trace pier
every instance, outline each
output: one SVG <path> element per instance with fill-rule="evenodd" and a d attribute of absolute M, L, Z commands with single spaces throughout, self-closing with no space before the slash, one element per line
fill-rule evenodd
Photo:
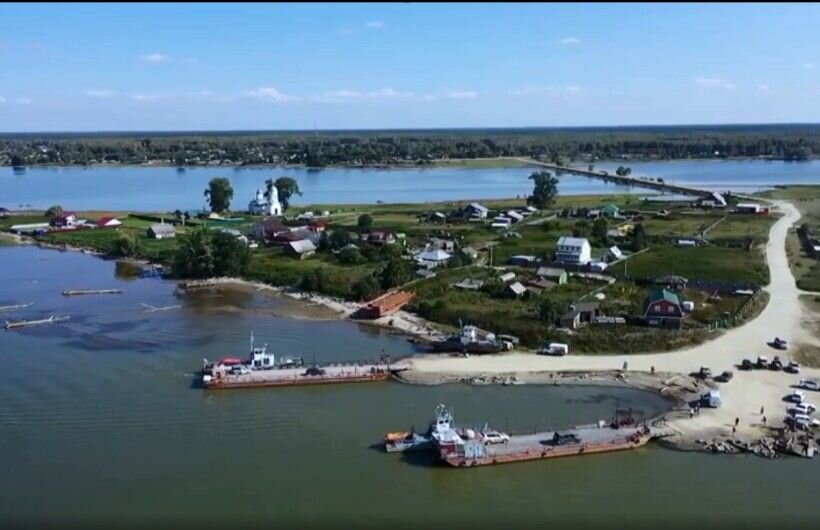
<path fill-rule="evenodd" d="M 5 329 L 8 330 L 33 326 L 61 322 L 69 320 L 69 316 L 58 317 L 53 315 L 47 319 L 33 320 L 7 321 L 5 323 Z"/>
<path fill-rule="evenodd" d="M 621 175 L 614 175 L 604 171 L 599 171 L 568 167 L 558 165 L 529 159 L 519 158 L 513 158 L 515 160 L 542 167 L 552 170 L 559 174 L 562 173 L 568 173 L 587 177 L 600 179 L 606 182 L 611 182 L 622 185 L 647 188 L 659 191 L 706 198 L 711 199 L 716 199 L 717 193 L 699 188 L 668 183 L 647 177 L 640 177 Z"/>
<path fill-rule="evenodd" d="M 112 294 L 121 294 L 124 292 L 120 289 L 78 289 L 72 290 L 63 290 L 62 293 L 63 296 L 93 295 Z"/>

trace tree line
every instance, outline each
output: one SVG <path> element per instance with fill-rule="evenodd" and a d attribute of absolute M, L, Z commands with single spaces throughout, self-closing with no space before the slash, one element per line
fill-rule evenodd
<path fill-rule="evenodd" d="M 96 164 L 105 163 L 140 164 L 149 162 L 180 166 L 194 166 L 214 164 L 246 165 L 263 164 L 297 164 L 315 167 L 330 165 L 358 165 L 426 164 L 439 159 L 525 156 L 551 160 L 597 160 L 622 158 L 677 159 L 757 157 L 793 160 L 805 160 L 820 154 L 820 125 L 747 126 L 545 129 L 500 129 L 492 130 L 324 132 L 318 135 L 302 133 L 263 133 L 238 135 L 222 133 L 185 136 L 181 135 L 132 136 L 50 135 L 0 135 L 0 165 L 19 166 L 46 164 Z"/>

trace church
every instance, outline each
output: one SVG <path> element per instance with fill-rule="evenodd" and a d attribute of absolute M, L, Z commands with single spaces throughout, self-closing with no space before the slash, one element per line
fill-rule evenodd
<path fill-rule="evenodd" d="M 282 216 L 282 207 L 278 197 L 278 191 L 276 187 L 272 187 L 270 201 L 266 198 L 264 193 L 261 188 L 257 189 L 255 198 L 249 202 L 248 209 L 249 213 L 255 215 L 261 215 Z"/>

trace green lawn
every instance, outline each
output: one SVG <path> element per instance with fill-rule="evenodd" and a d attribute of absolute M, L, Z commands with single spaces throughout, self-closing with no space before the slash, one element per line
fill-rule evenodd
<path fill-rule="evenodd" d="M 739 248 L 715 246 L 694 247 L 690 248 L 658 245 L 616 266 L 616 272 L 621 273 L 625 271 L 632 277 L 648 277 L 652 278 L 668 274 L 674 274 L 693 279 L 724 281 L 753 282 L 763 285 L 768 284 L 768 269 L 765 262 L 762 250 L 756 248 L 750 251 Z"/>

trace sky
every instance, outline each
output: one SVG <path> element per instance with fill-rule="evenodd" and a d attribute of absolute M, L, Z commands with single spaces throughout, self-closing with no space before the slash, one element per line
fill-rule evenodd
<path fill-rule="evenodd" d="M 377 128 L 521 127 L 820 122 L 820 4 L 313 4 L 0 4 L 0 132 L 77 131 L 364 129 Z"/>

